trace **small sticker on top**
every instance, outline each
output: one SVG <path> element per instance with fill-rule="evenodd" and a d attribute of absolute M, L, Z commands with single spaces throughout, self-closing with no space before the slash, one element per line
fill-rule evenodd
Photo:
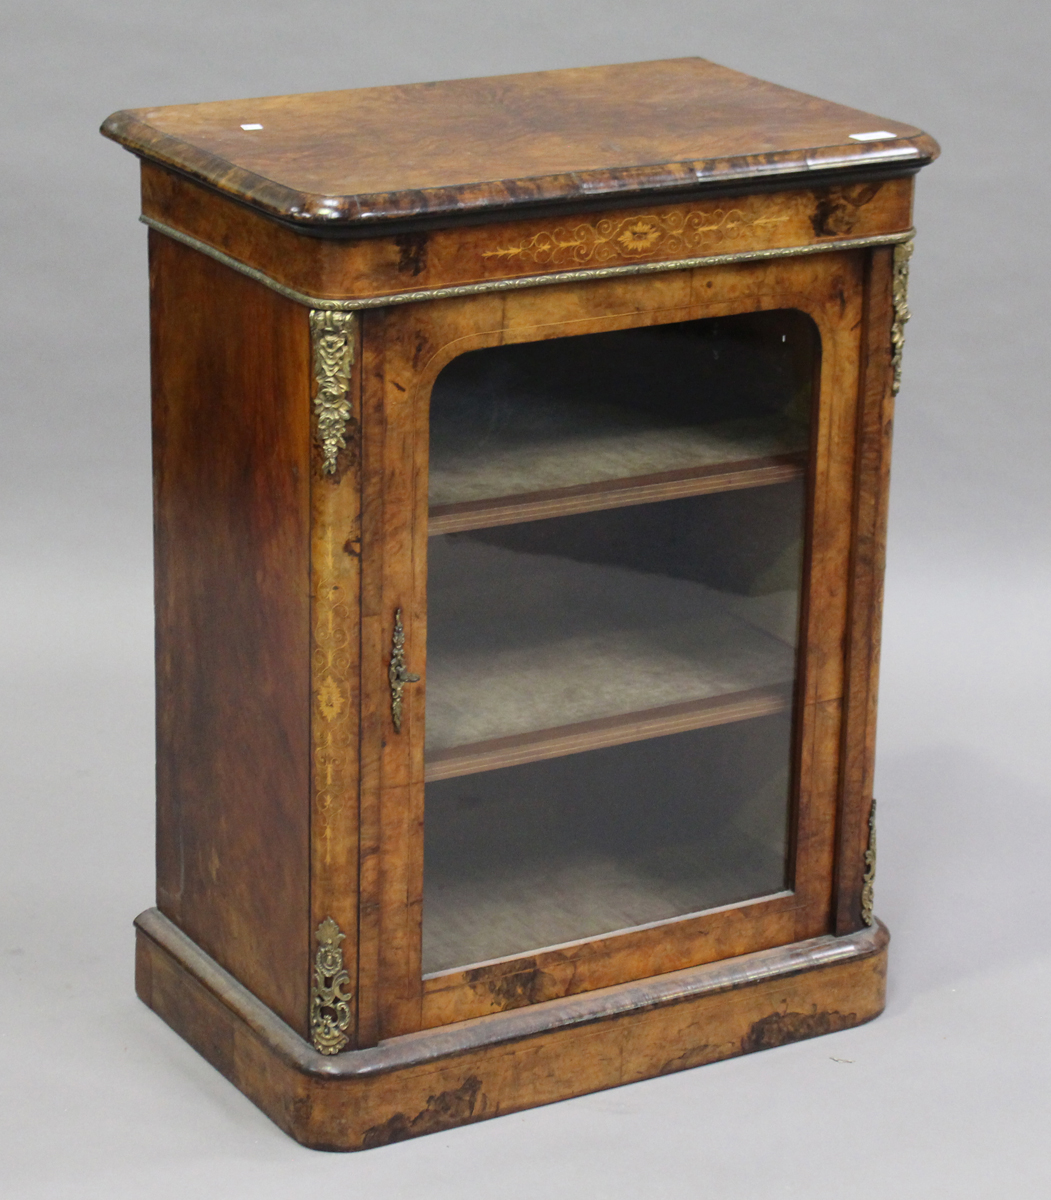
<path fill-rule="evenodd" d="M 897 134 L 884 130 L 879 130 L 875 131 L 863 132 L 848 135 L 850 139 L 861 142 L 888 140 L 893 140 L 897 138 Z"/>

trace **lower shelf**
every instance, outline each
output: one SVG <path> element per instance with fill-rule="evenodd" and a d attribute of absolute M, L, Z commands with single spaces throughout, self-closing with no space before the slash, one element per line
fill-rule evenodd
<path fill-rule="evenodd" d="M 785 712 L 791 705 L 791 685 L 786 683 L 566 725 L 440 750 L 428 754 L 425 766 L 425 782 L 433 782 L 613 746 Z"/>
<path fill-rule="evenodd" d="M 137 918 L 136 988 L 138 996 L 292 1137 L 311 1148 L 343 1151 L 369 1148 L 855 1026 L 876 1017 L 883 1009 L 888 935 L 882 924 L 840 937 L 825 936 L 716 963 L 391 1039 L 371 1048 L 323 1057 L 155 909 Z"/>

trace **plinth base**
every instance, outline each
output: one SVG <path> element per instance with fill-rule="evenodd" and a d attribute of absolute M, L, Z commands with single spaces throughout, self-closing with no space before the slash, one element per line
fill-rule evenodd
<path fill-rule="evenodd" d="M 139 997 L 293 1138 L 311 1148 L 343 1151 L 364 1149 L 858 1025 L 875 1017 L 883 1010 L 888 934 L 883 924 L 841 937 L 825 936 L 716 963 L 391 1039 L 374 1047 L 327 1057 L 317 1052 L 154 908 L 137 918 L 136 986 Z"/>

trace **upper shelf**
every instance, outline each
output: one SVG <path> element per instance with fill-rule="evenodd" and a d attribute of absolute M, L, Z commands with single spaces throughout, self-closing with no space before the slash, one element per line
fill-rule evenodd
<path fill-rule="evenodd" d="M 779 311 L 502 346 L 471 352 L 452 361 L 438 377 L 431 398 L 429 497 L 432 535 L 789 480 L 804 472 L 809 442 L 809 409 L 817 363 L 816 333 L 812 324 L 801 312 Z"/>
<path fill-rule="evenodd" d="M 623 206 L 633 199 L 732 187 L 740 192 L 772 178 L 789 187 L 819 175 L 828 180 L 915 170 L 938 155 L 937 143 L 917 128 L 758 80 L 699 58 L 679 59 L 463 80 L 130 110 L 111 114 L 101 131 L 141 156 L 165 164 L 281 221 L 315 232 L 352 232 L 363 227 L 481 213 L 509 217 L 535 207 L 610 198 Z"/>
<path fill-rule="evenodd" d="M 561 440 L 525 439 L 494 452 L 456 451 L 432 458 L 430 536 L 744 487 L 783 482 L 801 475 L 805 468 L 808 433 L 806 427 L 785 418 L 774 417 L 718 422 L 706 427 L 656 422 L 648 427 L 632 419 L 634 414 L 612 407 L 592 412 L 595 427 L 589 434 Z"/>

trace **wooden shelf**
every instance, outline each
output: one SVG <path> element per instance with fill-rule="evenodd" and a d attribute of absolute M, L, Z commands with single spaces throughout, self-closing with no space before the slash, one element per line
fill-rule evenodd
<path fill-rule="evenodd" d="M 524 424 L 504 435 L 498 444 L 457 442 L 452 430 L 432 432 L 429 533 L 433 535 L 786 481 L 800 476 L 805 471 L 808 433 L 804 426 L 786 417 L 774 416 L 692 425 L 664 420 L 619 405 L 578 405 L 572 435 L 563 435 L 554 427 Z"/>
<path fill-rule="evenodd" d="M 795 667 L 794 592 L 752 597 L 723 594 L 702 584 L 613 566 L 519 552 L 467 539 L 433 544 L 427 682 L 426 779 L 432 781 L 784 711 L 790 703 Z"/>
<path fill-rule="evenodd" d="M 778 685 L 582 722 L 455 747 L 427 755 L 424 780 L 431 782 L 551 758 L 773 714 L 787 710 L 791 702 L 791 691 L 789 685 Z"/>
<path fill-rule="evenodd" d="M 429 536 L 438 535 L 704 494 L 781 483 L 801 477 L 805 471 L 806 455 L 801 453 L 775 455 L 631 478 L 619 479 L 485 500 L 435 506 L 429 511 Z"/>

